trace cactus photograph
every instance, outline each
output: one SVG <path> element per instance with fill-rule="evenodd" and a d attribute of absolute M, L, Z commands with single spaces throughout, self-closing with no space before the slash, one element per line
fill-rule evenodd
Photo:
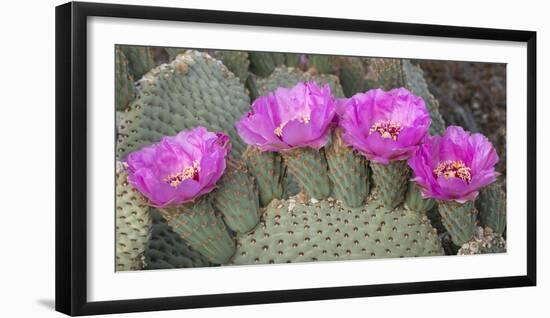
<path fill-rule="evenodd" d="M 506 253 L 506 64 L 492 63 L 267 52 L 116 45 L 114 51 L 116 125 L 114 175 L 116 194 L 115 220 L 116 224 L 116 272 L 181 268 L 446 256 L 472 257 L 476 254 Z"/>

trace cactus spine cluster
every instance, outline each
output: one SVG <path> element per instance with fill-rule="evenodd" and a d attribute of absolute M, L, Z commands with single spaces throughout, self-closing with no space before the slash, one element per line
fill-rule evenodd
<path fill-rule="evenodd" d="M 334 130 L 330 143 L 320 150 L 298 149 L 280 153 L 266 152 L 244 144 L 235 132 L 234 124 L 250 107 L 250 99 L 282 87 L 290 87 L 301 81 L 313 81 L 330 85 L 333 96 L 344 97 L 375 87 L 389 89 L 403 86 L 424 99 L 432 117 L 431 134 L 440 134 L 446 126 L 438 110 L 438 102 L 430 93 L 419 67 L 406 60 L 324 56 L 306 56 L 290 53 L 233 52 L 219 51 L 200 52 L 191 50 L 165 48 L 171 62 L 157 66 L 149 48 L 124 46 L 116 49 L 116 107 L 118 114 L 117 158 L 123 161 L 128 153 L 160 140 L 164 136 L 200 125 L 214 131 L 223 131 L 231 137 L 232 147 L 230 163 L 216 190 L 191 203 L 168 209 L 150 208 L 140 194 L 128 184 L 124 170 L 117 169 L 117 270 L 128 270 L 197 267 L 217 265 L 296 262 L 440 255 L 444 254 L 439 234 L 425 214 L 440 216 L 446 230 L 463 255 L 505 251 L 506 206 L 505 195 L 500 186 L 491 186 L 481 192 L 475 204 L 456 205 L 422 198 L 418 186 L 409 181 L 410 171 L 402 160 L 386 166 L 370 162 L 341 141 L 341 132 Z"/>

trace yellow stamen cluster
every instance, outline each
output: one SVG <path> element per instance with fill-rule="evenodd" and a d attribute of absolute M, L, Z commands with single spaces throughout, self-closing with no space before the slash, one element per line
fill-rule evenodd
<path fill-rule="evenodd" d="M 274 133 L 276 136 L 281 137 L 282 137 L 282 131 L 284 127 L 288 122 L 289 121 L 282 123 L 277 127 L 275 128 Z M 308 124 L 310 123 L 310 117 L 308 114 L 307 116 L 303 116 L 298 118 L 298 121 L 303 123 Z"/>
<path fill-rule="evenodd" d="M 440 163 L 437 168 L 433 170 L 435 176 L 438 177 L 442 175 L 447 179 L 452 178 L 459 178 L 467 183 L 471 183 L 471 168 L 467 167 L 462 161 L 455 161 L 447 160 L 447 161 Z"/>
<path fill-rule="evenodd" d="M 171 174 L 164 178 L 164 181 L 168 183 L 172 187 L 176 188 L 184 181 L 188 179 L 198 179 L 198 174 L 200 171 L 200 164 L 198 160 L 195 160 L 192 166 L 185 167 L 182 171 L 177 173 Z"/>
<path fill-rule="evenodd" d="M 375 123 L 374 123 L 370 129 L 369 130 L 369 135 L 375 132 L 379 133 L 382 138 L 390 138 L 395 141 L 396 141 L 401 130 L 401 126 L 397 123 L 392 121 L 379 121 Z"/>
<path fill-rule="evenodd" d="M 284 124 L 281 124 L 281 125 L 276 128 L 275 128 L 274 132 L 276 136 L 281 137 L 282 137 L 282 129 L 284 126 Z"/>

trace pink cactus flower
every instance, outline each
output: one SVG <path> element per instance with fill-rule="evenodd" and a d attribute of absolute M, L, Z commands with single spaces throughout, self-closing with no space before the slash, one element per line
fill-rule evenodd
<path fill-rule="evenodd" d="M 344 142 L 351 146 L 370 160 L 382 164 L 388 164 L 393 161 L 408 159 L 425 139 L 427 135 L 431 120 L 423 99 L 413 94 L 403 87 L 386 92 L 381 89 L 370 90 L 365 93 L 359 93 L 347 99 L 342 99 L 337 102 L 338 124 L 344 131 L 343 138 Z"/>
<path fill-rule="evenodd" d="M 453 200 L 459 203 L 464 203 L 475 199 L 482 188 L 494 182 L 499 174 L 494 169 L 499 160 L 497 153 L 490 141 L 484 135 L 477 133 L 471 134 L 457 126 L 449 126 L 443 136 L 437 136 L 429 137 L 408 162 L 413 172 L 414 180 L 421 187 L 422 195 L 426 198 L 430 198 L 447 201 Z"/>
<path fill-rule="evenodd" d="M 221 132 L 215 133 L 207 131 L 205 127 L 198 127 L 191 130 L 182 131 L 175 136 L 165 137 L 158 143 L 143 148 L 128 155 L 127 162 L 129 175 L 128 179 L 129 183 L 141 192 L 149 201 L 152 206 L 163 207 L 189 202 L 200 196 L 213 190 L 224 172 L 226 165 L 225 159 L 231 147 L 229 137 Z"/>
<path fill-rule="evenodd" d="M 331 123 L 335 115 L 335 102 L 328 85 L 320 87 L 314 82 L 296 84 L 293 88 L 279 88 L 268 95 L 257 98 L 252 105 L 252 110 L 241 118 L 236 124 L 236 128 L 239 135 L 247 144 L 256 146 L 262 150 L 275 152 L 294 148 L 307 147 L 318 149 L 324 146 L 328 140 Z"/>

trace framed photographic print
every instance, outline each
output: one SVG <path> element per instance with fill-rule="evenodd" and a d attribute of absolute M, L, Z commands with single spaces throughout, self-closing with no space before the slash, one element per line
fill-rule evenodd
<path fill-rule="evenodd" d="M 83 315 L 405 294 L 536 285 L 536 166 L 536 32 L 173 8 L 71 2 L 56 8 L 56 310 L 71 315 Z"/>

